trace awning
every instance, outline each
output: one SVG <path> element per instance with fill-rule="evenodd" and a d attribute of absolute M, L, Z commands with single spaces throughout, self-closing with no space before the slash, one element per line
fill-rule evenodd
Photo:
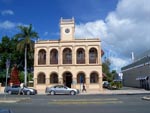
<path fill-rule="evenodd" d="M 144 76 L 146 77 L 137 77 L 136 80 L 146 80 L 148 76 Z"/>
<path fill-rule="evenodd" d="M 121 82 L 123 80 L 119 79 L 116 79 L 112 81 L 116 82 Z"/>

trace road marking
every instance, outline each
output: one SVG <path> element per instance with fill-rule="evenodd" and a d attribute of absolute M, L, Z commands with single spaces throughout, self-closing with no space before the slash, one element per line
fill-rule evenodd
<path fill-rule="evenodd" d="M 104 99 L 78 99 L 72 100 L 66 99 L 62 100 L 64 99 L 60 100 L 54 100 L 49 102 L 49 104 L 59 104 L 63 105 L 74 104 L 79 104 L 77 105 L 84 104 L 112 104 L 123 103 L 123 102 L 115 98 L 108 98 Z"/>
<path fill-rule="evenodd" d="M 115 98 L 106 98 L 104 99 L 67 99 L 55 100 L 51 100 L 54 101 L 65 101 L 63 102 L 68 101 L 108 101 L 113 100 L 114 101 L 119 99 Z"/>

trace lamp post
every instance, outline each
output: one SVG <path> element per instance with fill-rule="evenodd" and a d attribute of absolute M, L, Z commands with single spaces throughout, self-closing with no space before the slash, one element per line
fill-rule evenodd
<path fill-rule="evenodd" d="M 7 86 L 7 81 L 9 68 L 10 64 L 10 60 L 8 58 L 6 61 L 6 82 L 5 80 L 6 84 L 5 82 L 5 89 Z M 6 98 L 6 94 L 5 92 L 4 98 Z"/>
<path fill-rule="evenodd" d="M 10 64 L 10 60 L 8 58 L 6 61 L 6 80 L 5 87 L 7 87 L 7 81 L 9 68 Z"/>

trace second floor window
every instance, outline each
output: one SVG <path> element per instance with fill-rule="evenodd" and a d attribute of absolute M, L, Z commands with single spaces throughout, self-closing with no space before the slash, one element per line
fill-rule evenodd
<path fill-rule="evenodd" d="M 56 49 L 52 49 L 54 50 L 51 50 L 50 55 L 50 64 L 58 64 L 58 51 Z"/>
<path fill-rule="evenodd" d="M 97 58 L 98 54 L 97 56 L 97 50 L 95 48 L 91 48 L 89 51 L 89 63 L 97 63 Z"/>
<path fill-rule="evenodd" d="M 72 64 L 72 53 L 71 49 L 67 48 L 63 50 L 63 64 Z"/>
<path fill-rule="evenodd" d="M 38 64 L 41 65 L 46 64 L 46 51 L 43 49 L 39 51 L 38 56 Z"/>
<path fill-rule="evenodd" d="M 85 53 L 84 49 L 81 48 L 77 50 L 77 64 L 84 64 L 85 62 Z"/>

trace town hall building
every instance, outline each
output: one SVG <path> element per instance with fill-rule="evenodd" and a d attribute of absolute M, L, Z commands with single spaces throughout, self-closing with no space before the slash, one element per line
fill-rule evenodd
<path fill-rule="evenodd" d="M 97 90 L 101 91 L 102 89 L 102 72 L 101 51 L 101 42 L 99 38 L 93 38 L 89 39 L 85 38 L 84 37 L 79 39 L 75 38 L 74 34 L 75 32 L 75 23 L 74 18 L 70 19 L 65 19 L 61 18 L 60 21 L 60 39 L 58 40 L 39 40 L 35 43 L 34 52 L 35 50 L 34 57 L 34 87 L 38 90 L 43 90 L 47 87 L 52 86 L 58 84 L 63 84 L 69 87 L 74 88 L 81 89 L 81 85 L 83 85 L 84 84 L 87 90 Z"/>

